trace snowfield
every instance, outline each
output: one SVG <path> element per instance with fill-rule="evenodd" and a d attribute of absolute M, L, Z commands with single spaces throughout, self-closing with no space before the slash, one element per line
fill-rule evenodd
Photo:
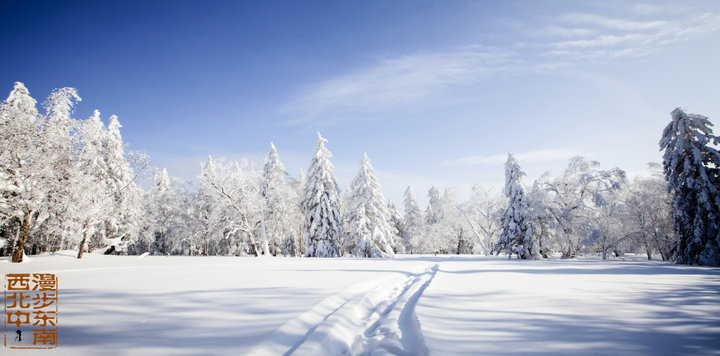
<path fill-rule="evenodd" d="M 522 261 L 493 257 L 461 256 L 400 256 L 393 260 L 300 258 L 113 256 L 90 254 L 78 261 L 70 251 L 30 257 L 28 263 L 10 264 L 6 258 L 0 261 L 0 272 L 50 272 L 59 275 L 58 348 L 50 352 L 60 355 L 163 355 L 167 354 L 302 355 L 377 354 L 423 355 L 536 354 L 661 355 L 665 354 L 720 355 L 720 269 L 680 266 L 656 262 L 574 260 Z M 13 350 L 8 354 L 47 354 L 47 350 Z"/>

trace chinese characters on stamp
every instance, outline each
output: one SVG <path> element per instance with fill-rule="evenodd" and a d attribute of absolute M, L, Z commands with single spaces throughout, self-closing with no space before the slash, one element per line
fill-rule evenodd
<path fill-rule="evenodd" d="M 9 273 L 5 275 L 4 336 L 3 345 L 15 349 L 48 349 L 57 347 L 58 280 L 56 275 L 48 273 Z"/>

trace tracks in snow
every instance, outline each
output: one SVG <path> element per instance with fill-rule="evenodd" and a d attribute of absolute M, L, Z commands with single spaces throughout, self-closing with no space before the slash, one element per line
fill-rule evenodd
<path fill-rule="evenodd" d="M 327 298 L 308 311 L 283 325 L 269 338 L 252 350 L 252 355 L 338 355 L 342 354 L 359 355 L 384 354 L 407 355 L 423 355 L 427 353 L 419 322 L 415 314 L 415 306 L 426 287 L 430 284 L 438 269 L 436 264 L 413 273 L 409 272 L 401 276 L 392 276 L 379 281 L 354 286 L 344 292 Z"/>

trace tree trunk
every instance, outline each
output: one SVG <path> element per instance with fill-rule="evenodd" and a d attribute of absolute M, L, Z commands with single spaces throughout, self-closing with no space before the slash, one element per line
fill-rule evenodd
<path fill-rule="evenodd" d="M 261 211 L 260 221 L 262 233 L 262 244 L 263 254 L 267 256 L 270 255 L 269 247 L 269 243 L 266 231 L 264 216 L 264 211 Z"/>
<path fill-rule="evenodd" d="M 26 213 L 21 224 L 18 236 L 16 243 L 15 250 L 12 256 L 12 263 L 18 263 L 22 262 L 24 253 L 24 249 L 27 236 L 29 232 L 31 213 Z"/>
<path fill-rule="evenodd" d="M 87 228 L 83 233 L 83 239 L 81 242 L 78 253 L 77 258 L 77 259 L 81 259 L 83 256 L 83 254 L 86 242 L 87 236 Z"/>
<path fill-rule="evenodd" d="M 259 256 L 259 252 L 256 244 L 253 237 L 252 238 L 251 233 L 249 233 L 250 237 L 252 250 L 255 257 L 257 257 Z"/>
<path fill-rule="evenodd" d="M 655 242 L 659 252 L 663 261 L 667 261 L 669 258 L 668 254 L 664 251 L 660 244 L 659 239 L 657 235 L 657 232 L 654 232 L 653 235 L 654 242 Z"/>

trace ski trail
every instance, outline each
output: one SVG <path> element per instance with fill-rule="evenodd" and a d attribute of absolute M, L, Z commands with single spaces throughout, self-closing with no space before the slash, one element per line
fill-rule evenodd
<path fill-rule="evenodd" d="M 272 336 L 255 347 L 250 354 L 257 355 L 334 355 L 345 354 L 356 355 L 379 354 L 416 355 L 428 354 L 415 312 L 415 306 L 426 287 L 430 284 L 438 269 L 438 264 L 401 276 L 391 276 L 376 282 L 356 285 L 344 292 L 327 298 L 308 311 L 280 327 Z"/>
<path fill-rule="evenodd" d="M 355 354 L 384 354 L 407 355 L 424 355 L 428 354 L 422 334 L 420 324 L 415 312 L 415 307 L 423 292 L 432 281 L 438 269 L 437 263 L 427 271 L 413 278 L 412 283 L 408 284 L 405 290 L 388 308 L 383 317 L 378 320 L 369 328 L 364 333 L 365 338 L 357 340 L 353 350 Z"/>

